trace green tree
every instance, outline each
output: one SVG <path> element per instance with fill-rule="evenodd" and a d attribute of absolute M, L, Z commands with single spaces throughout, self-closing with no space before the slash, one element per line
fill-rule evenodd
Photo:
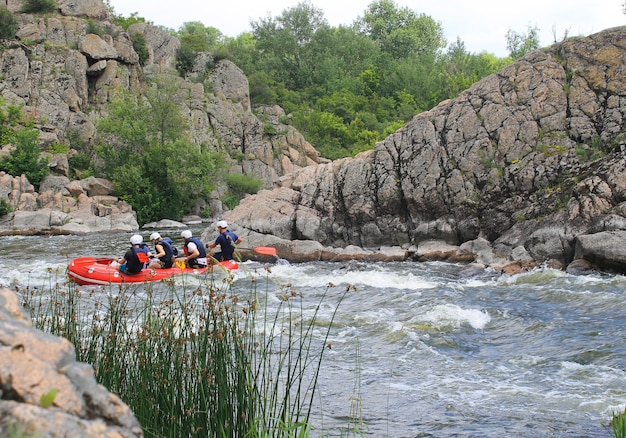
<path fill-rule="evenodd" d="M 329 26 L 323 15 L 322 10 L 312 5 L 309 1 L 305 1 L 292 8 L 286 10 L 277 18 L 267 17 L 251 23 L 253 34 L 257 42 L 257 50 L 263 55 L 260 59 L 260 67 L 272 72 L 277 81 L 285 83 L 288 88 L 300 90 L 311 84 L 310 76 L 312 71 L 316 68 L 314 61 L 316 57 L 310 44 L 319 28 Z"/>
<path fill-rule="evenodd" d="M 12 103 L 8 104 L 4 97 L 0 96 L 0 146 L 11 142 L 15 131 L 19 124 L 23 122 L 23 116 L 22 111 L 23 105 L 16 105 Z"/>
<path fill-rule="evenodd" d="M 145 18 L 138 16 L 138 13 L 136 12 L 131 13 L 129 17 L 125 17 L 121 15 L 117 15 L 114 11 L 111 11 L 111 15 L 113 16 L 113 22 L 121 27 L 125 30 L 129 30 L 127 29 L 133 24 L 146 22 Z"/>
<path fill-rule="evenodd" d="M 199 52 L 213 52 L 215 57 L 218 58 L 224 56 L 219 52 L 224 51 L 224 35 L 217 29 L 213 27 L 206 27 L 200 21 L 185 22 L 174 35 L 179 39 L 181 44 L 176 54 L 176 68 L 180 75 L 185 77 L 192 71 L 195 60 Z"/>
<path fill-rule="evenodd" d="M 251 32 L 245 32 L 234 38 L 225 37 L 223 43 L 219 45 L 220 49 L 224 51 L 229 59 L 236 60 L 236 65 L 244 71 L 248 77 L 255 71 L 256 58 L 258 57 L 258 51 L 256 47 L 256 42 Z"/>
<path fill-rule="evenodd" d="M 3 198 L 0 198 L 0 216 L 3 216 L 13 211 L 13 208 L 7 199 Z"/>
<path fill-rule="evenodd" d="M 441 25 L 425 14 L 418 14 L 406 7 L 398 8 L 392 0 L 378 0 L 370 4 L 364 15 L 355 22 L 355 26 L 358 30 L 380 44 L 381 50 L 389 54 L 396 59 L 405 58 L 414 54 L 434 53 L 446 46 L 443 30 Z"/>
<path fill-rule="evenodd" d="M 144 35 L 138 32 L 131 35 L 131 41 L 133 45 L 133 48 L 139 57 L 139 61 L 140 65 L 145 65 L 145 63 L 149 57 L 149 52 L 147 42 Z"/>
<path fill-rule="evenodd" d="M 12 13 L 8 11 L 6 7 L 0 7 L 0 39 L 11 39 L 15 38 L 16 33 L 18 29 L 18 25 L 17 21 Z"/>
<path fill-rule="evenodd" d="M 41 151 L 38 140 L 39 131 L 33 128 L 33 122 L 23 119 L 22 105 L 8 104 L 4 98 L 0 96 L 0 145 L 13 144 L 13 149 L 9 155 L 0 159 L 0 170 L 4 170 L 9 174 L 15 176 L 25 175 L 33 186 L 37 189 L 45 176 L 49 173 L 48 160 L 41 157 Z"/>
<path fill-rule="evenodd" d="M 218 167 L 222 161 L 217 154 L 206 151 L 191 142 L 187 135 L 187 122 L 181 111 L 180 88 L 176 86 L 178 78 L 164 75 L 155 78 L 146 89 L 143 97 L 138 97 L 126 91 L 118 92 L 108 106 L 106 115 L 98 121 L 98 128 L 103 136 L 102 143 L 107 145 L 97 147 L 105 175 L 113 180 L 117 196 L 133 205 L 140 224 L 164 218 L 177 219 L 190 212 L 196 203 L 206 200 L 219 180 Z"/>
<path fill-rule="evenodd" d="M 498 58 L 494 55 L 486 52 L 482 52 L 478 54 L 472 54 L 467 51 L 463 42 L 459 38 L 457 41 L 450 46 L 447 52 L 440 60 L 437 67 L 438 74 L 442 78 L 441 93 L 436 96 L 439 101 L 445 99 L 454 97 L 482 78 L 496 72 L 512 62 L 511 58 Z"/>
<path fill-rule="evenodd" d="M 186 22 L 181 26 L 176 34 L 182 45 L 194 52 L 208 52 L 216 48 L 216 46 L 224 41 L 224 35 L 217 29 L 213 27 L 208 27 L 198 21 L 194 21 L 190 22 Z"/>
<path fill-rule="evenodd" d="M 252 101 L 256 104 L 278 104 L 293 115 L 293 124 L 325 157 L 334 158 L 349 156 L 371 147 L 419 112 L 430 109 L 441 101 L 455 96 L 473 83 L 512 61 L 508 57 L 503 61 L 487 53 L 469 54 L 459 39 L 445 54 L 446 43 L 441 25 L 428 16 L 398 6 L 391 0 L 373 1 L 362 15 L 351 26 L 329 27 L 320 10 L 306 1 L 275 16 L 252 21 L 252 37 L 225 41 L 225 51 L 248 76 Z"/>
<path fill-rule="evenodd" d="M 540 47 L 540 42 L 538 34 L 539 30 L 538 26 L 530 27 L 529 25 L 527 33 L 518 33 L 510 29 L 506 32 L 507 47 L 511 58 L 515 60 L 520 58 L 526 54 Z"/>
<path fill-rule="evenodd" d="M 14 145 L 14 149 L 11 153 L 0 160 L 0 169 L 5 171 L 9 174 L 15 176 L 25 175 L 33 186 L 38 190 L 40 183 L 49 173 L 48 160 L 40 157 L 41 151 L 38 144 L 38 139 L 39 131 L 35 129 L 24 127 L 14 131 L 11 141 Z"/>
<path fill-rule="evenodd" d="M 145 93 L 147 104 L 150 109 L 145 116 L 147 124 L 150 128 L 147 138 L 152 141 L 156 140 L 161 146 L 171 143 L 184 136 L 187 131 L 187 123 L 181 111 L 181 101 L 183 97 L 179 94 L 181 89 L 178 85 L 179 79 L 173 76 L 163 75 L 158 75 L 151 83 Z"/>

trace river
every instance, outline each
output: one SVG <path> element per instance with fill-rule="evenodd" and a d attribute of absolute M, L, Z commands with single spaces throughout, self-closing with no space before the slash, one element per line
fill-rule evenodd
<path fill-rule="evenodd" d="M 388 263 L 313 263 L 291 264 L 278 260 L 268 276 L 269 293 L 281 294 L 277 285 L 287 285 L 300 294 L 304 311 L 314 310 L 325 293 L 324 306 L 319 307 L 320 317 L 330 319 L 335 303 L 349 285 L 350 289 L 337 310 L 321 370 L 314 431 L 330 436 L 349 435 L 344 428 L 357 411 L 358 427 L 364 437 L 611 437 L 605 426 L 614 411 L 623 411 L 626 404 L 626 276 L 601 274 L 575 276 L 547 268 L 513 276 L 501 276 L 490 272 L 480 277 L 465 277 L 462 264 L 401 262 Z M 0 285 L 13 289 L 44 288 L 52 282 L 65 281 L 65 268 L 70 259 L 83 255 L 108 256 L 124 254 L 130 234 L 86 236 L 3 236 L 3 255 L 0 261 Z M 235 281 L 244 288 L 260 264 L 245 262 L 236 274 Z M 177 231 L 169 234 L 179 243 Z"/>

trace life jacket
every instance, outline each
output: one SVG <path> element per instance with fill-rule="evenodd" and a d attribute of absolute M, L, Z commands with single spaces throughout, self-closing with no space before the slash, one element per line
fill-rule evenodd
<path fill-rule="evenodd" d="M 132 245 L 133 250 L 136 255 L 138 259 L 141 263 L 147 263 L 149 260 L 148 254 L 150 251 L 149 247 L 144 243 L 142 243 L 139 247 L 135 247 L 135 245 Z"/>
<path fill-rule="evenodd" d="M 156 249 L 156 245 L 161 245 L 165 254 L 164 256 L 159 259 L 162 261 L 167 261 L 172 260 L 172 259 L 175 255 L 172 246 L 166 239 L 162 239 L 155 244 L 155 253 L 157 252 Z M 169 239 L 170 241 L 171 243 L 171 239 Z"/>
<path fill-rule="evenodd" d="M 227 259 L 232 259 L 233 254 L 236 248 L 236 244 L 235 243 L 238 238 L 239 237 L 232 232 L 233 231 L 227 230 L 223 233 L 225 239 L 228 243 L 227 247 L 221 247 L 221 252 L 225 255 Z"/>
<path fill-rule="evenodd" d="M 147 266 L 149 259 L 148 255 L 149 251 L 149 247 L 144 243 L 137 247 L 131 244 L 130 253 L 132 256 L 127 257 L 126 263 L 126 267 L 124 272 L 128 274 L 136 274 L 138 273 Z"/>
<path fill-rule="evenodd" d="M 189 256 L 190 253 L 187 246 L 191 241 L 195 244 L 197 248 L 199 253 L 198 258 L 205 258 L 206 256 L 206 250 L 204 246 L 201 241 L 197 238 L 196 237 L 192 237 L 186 240 L 183 248 L 186 256 Z"/>
<path fill-rule="evenodd" d="M 177 257 L 178 255 L 178 250 L 176 246 L 174 244 L 172 239 L 168 237 L 166 237 L 161 240 L 163 241 L 170 245 L 171 248 L 174 256 Z"/>

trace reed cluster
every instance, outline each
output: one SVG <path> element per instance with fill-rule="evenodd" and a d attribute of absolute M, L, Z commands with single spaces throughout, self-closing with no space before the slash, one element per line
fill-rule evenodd
<path fill-rule="evenodd" d="M 611 420 L 607 428 L 611 431 L 613 438 L 626 438 L 626 407 L 623 411 L 617 411 L 613 413 Z"/>
<path fill-rule="evenodd" d="M 194 286 L 164 282 L 152 284 L 82 288 L 71 283 L 54 284 L 50 291 L 28 290 L 22 293 L 23 304 L 30 312 L 35 326 L 44 331 L 67 338 L 76 348 L 77 359 L 93 366 L 97 381 L 126 402 L 138 418 L 147 437 L 249 437 L 310 436 L 311 428 L 309 422 L 321 365 L 336 311 L 347 290 L 337 296 L 333 312 L 320 320 L 319 305 L 311 312 L 303 312 L 302 297 L 286 285 L 274 290 L 257 291 L 257 281 L 246 282 L 250 290 L 235 290 L 235 282 L 208 277 Z M 329 300 L 330 284 L 321 300 Z"/>

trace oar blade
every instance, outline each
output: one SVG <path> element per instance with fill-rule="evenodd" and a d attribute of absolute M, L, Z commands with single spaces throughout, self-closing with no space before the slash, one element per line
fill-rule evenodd
<path fill-rule="evenodd" d="M 259 254 L 275 256 L 277 253 L 276 249 L 272 247 L 268 247 L 260 246 L 261 247 L 257 247 L 253 248 L 254 252 L 258 253 Z"/>

